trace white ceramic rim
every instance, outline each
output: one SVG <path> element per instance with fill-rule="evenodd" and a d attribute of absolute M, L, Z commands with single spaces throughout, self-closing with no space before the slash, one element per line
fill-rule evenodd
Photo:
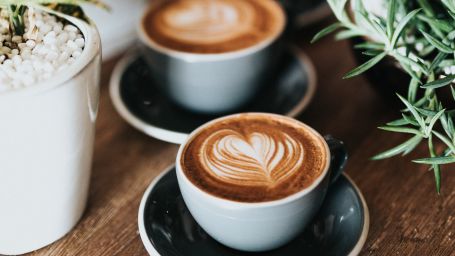
<path fill-rule="evenodd" d="M 215 119 L 204 124 L 193 131 L 187 138 L 185 142 L 180 145 L 176 159 L 176 168 L 177 176 L 181 176 L 190 189 L 208 200 L 217 202 L 222 204 L 229 208 L 232 207 L 241 207 L 246 209 L 275 207 L 290 203 L 299 199 L 313 191 L 326 177 L 329 173 L 331 154 L 330 149 L 326 141 L 322 135 L 310 126 L 294 118 L 276 114 L 255 112 L 249 112 L 247 113 L 243 113 L 228 115 Z M 191 140 L 203 130 L 207 127 L 215 123 L 228 119 L 240 117 L 240 116 L 250 115 L 261 116 L 265 118 L 272 117 L 279 119 L 284 119 L 285 122 L 289 122 L 303 127 L 317 138 L 322 144 L 326 152 L 326 162 L 322 173 L 307 187 L 297 192 L 283 198 L 275 200 L 263 202 L 239 202 L 215 196 L 206 192 L 191 182 L 183 171 L 180 165 L 182 154 L 184 149 Z"/>
<path fill-rule="evenodd" d="M 10 90 L 0 93 L 0 99 L 10 97 L 22 97 L 28 95 L 33 95 L 46 92 L 47 91 L 52 90 L 64 85 L 69 80 L 76 76 L 86 68 L 88 64 L 92 62 L 93 60 L 101 50 L 100 38 L 97 29 L 93 24 L 89 24 L 79 19 L 67 15 L 55 14 L 67 20 L 79 28 L 84 37 L 86 43 L 81 55 L 76 62 L 69 66 L 68 68 L 56 73 L 51 79 L 45 80 L 34 85 L 24 88 L 14 90 Z M 42 10 L 47 11 L 47 8 Z"/>
<path fill-rule="evenodd" d="M 365 199 L 361 191 L 351 177 L 345 173 L 343 173 L 343 174 L 348 180 L 351 184 L 357 193 L 357 195 L 359 198 L 362 204 L 363 210 L 363 216 L 364 218 L 362 230 L 361 234 L 356 244 L 348 255 L 351 256 L 355 256 L 359 255 L 366 242 L 368 236 L 370 223 L 370 216 L 368 207 Z"/>
<path fill-rule="evenodd" d="M 126 69 L 137 57 L 139 53 L 130 53 L 120 60 L 114 69 L 110 81 L 110 96 L 114 106 L 123 119 L 124 119 L 136 129 L 150 136 L 163 141 L 175 144 L 182 144 L 187 138 L 188 134 L 165 129 L 149 124 L 137 117 L 127 108 L 122 99 L 120 93 L 120 83 L 123 75 Z M 288 112 L 283 114 L 290 117 L 296 117 L 304 111 L 312 100 L 315 94 L 317 86 L 317 77 L 314 66 L 310 58 L 301 50 L 296 47 L 290 47 L 296 56 L 297 55 L 301 66 L 306 72 L 308 82 L 307 85 L 307 90 L 300 101 Z"/>
<path fill-rule="evenodd" d="M 115 67 L 111 76 L 109 89 L 111 101 L 113 102 L 114 107 L 123 119 L 127 121 L 131 125 L 138 130 L 154 138 L 158 139 L 162 141 L 169 142 L 175 144 L 179 144 L 186 139 L 187 135 L 188 134 L 168 130 L 160 127 L 149 124 L 136 116 L 132 113 L 124 103 L 121 96 L 120 91 L 120 85 L 123 74 L 127 67 L 136 59 L 138 55 L 137 53 L 132 53 L 134 54 L 129 54 L 122 59 L 118 63 Z"/>
<path fill-rule="evenodd" d="M 144 246 L 149 254 L 149 255 L 154 256 L 160 256 L 160 255 L 151 242 L 147 234 L 145 227 L 144 218 L 145 206 L 149 196 L 151 192 L 156 185 L 162 178 L 162 177 L 175 168 L 175 165 L 171 165 L 154 179 L 144 193 L 143 197 L 142 197 L 138 213 L 138 227 L 140 236 Z M 370 218 L 369 211 L 365 200 L 363 195 L 357 186 L 351 178 L 346 173 L 342 173 L 348 180 L 354 188 L 362 204 L 363 208 L 363 227 L 359 238 L 356 244 L 353 248 L 349 254 L 349 256 L 355 256 L 359 254 L 365 243 L 369 232 L 369 228 Z"/>
<path fill-rule="evenodd" d="M 297 28 L 301 28 L 307 26 L 308 26 L 322 20 L 323 19 L 330 16 L 332 12 L 329 6 L 326 1 L 321 1 L 321 3 L 315 8 L 308 10 L 297 15 L 294 19 L 295 25 L 296 23 Z"/>
<path fill-rule="evenodd" d="M 142 43 L 152 49 L 165 55 L 180 59 L 189 62 L 209 62 L 222 61 L 239 58 L 253 54 L 271 45 L 279 39 L 285 30 L 287 23 L 287 16 L 282 6 L 277 1 L 269 0 L 280 9 L 283 18 L 283 22 L 282 26 L 278 32 L 272 36 L 261 42 L 250 47 L 234 51 L 231 51 L 223 53 L 212 53 L 208 54 L 200 53 L 193 53 L 175 50 L 159 44 L 150 39 L 143 27 L 144 22 L 143 21 L 149 11 L 157 4 L 163 2 L 163 0 L 154 2 L 147 8 L 145 10 L 142 15 L 137 29 L 139 38 Z"/>

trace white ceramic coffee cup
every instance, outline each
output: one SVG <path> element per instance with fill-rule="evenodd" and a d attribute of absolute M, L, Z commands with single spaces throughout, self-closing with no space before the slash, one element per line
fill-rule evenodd
<path fill-rule="evenodd" d="M 145 11 L 138 28 L 139 37 L 141 42 L 143 55 L 153 75 L 155 81 L 164 92 L 177 104 L 193 111 L 211 114 L 221 113 L 235 110 L 248 102 L 267 81 L 272 67 L 281 54 L 282 48 L 280 39 L 285 27 L 285 21 L 279 32 L 272 37 L 266 39 L 253 46 L 240 50 L 231 52 L 208 54 L 203 54 L 177 51 L 155 43 L 147 34 L 143 21 L 150 9 L 161 1 L 152 2 L 150 8 Z M 277 6 L 282 12 L 284 22 L 286 18 L 281 7 L 277 2 Z"/>
<path fill-rule="evenodd" d="M 246 251 L 265 251 L 277 248 L 287 243 L 297 236 L 312 219 L 319 209 L 322 203 L 331 180 L 335 180 L 344 168 L 347 156 L 343 143 L 330 137 L 323 137 L 312 128 L 300 122 L 300 124 L 322 141 L 327 155 L 327 163 L 321 175 L 308 187 L 283 199 L 267 202 L 255 203 L 237 202 L 217 197 L 201 190 L 188 179 L 182 169 L 181 162 L 183 150 L 187 144 L 199 132 L 212 124 L 238 115 L 233 115 L 214 120 L 202 126 L 189 135 L 187 141 L 180 146 L 176 161 L 176 169 L 179 187 L 185 203 L 192 215 L 198 223 L 209 235 L 222 244 L 235 249 Z M 295 122 L 299 122 L 291 118 L 270 114 L 254 113 L 269 118 L 286 118 Z"/>

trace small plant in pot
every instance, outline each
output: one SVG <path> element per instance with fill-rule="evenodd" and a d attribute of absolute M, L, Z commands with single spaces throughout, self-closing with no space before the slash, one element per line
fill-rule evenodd
<path fill-rule="evenodd" d="M 441 181 L 441 166 L 455 162 L 455 128 L 453 120 L 455 109 L 450 109 L 455 99 L 455 90 L 452 86 L 455 76 L 455 2 L 451 0 L 440 0 L 436 1 L 422 0 L 399 1 L 395 0 L 384 1 L 362 0 L 327 0 L 338 21 L 317 34 L 313 40 L 314 41 L 337 30 L 336 39 L 354 39 L 354 48 L 361 50 L 363 56 L 367 59 L 361 65 L 346 74 L 344 78 L 350 78 L 373 70 L 381 65 L 392 67 L 393 72 L 404 74 L 406 79 L 397 79 L 387 84 L 382 83 L 382 87 L 393 86 L 397 83 L 404 83 L 404 93 L 398 93 L 398 98 L 404 105 L 405 109 L 401 111 L 402 118 L 388 123 L 379 129 L 406 134 L 412 136 L 403 143 L 374 157 L 375 161 L 401 154 L 405 155 L 414 150 L 419 144 L 424 143 L 428 144 L 429 157 L 413 161 L 417 163 L 429 165 L 434 174 L 437 192 L 440 193 Z M 445 146 L 443 151 L 437 151 L 434 146 L 437 139 Z M 399 87 L 393 87 L 390 89 L 400 92 Z"/>
<path fill-rule="evenodd" d="M 80 56 L 85 45 L 83 34 L 76 26 L 64 18 L 65 14 L 69 17 L 76 17 L 88 21 L 78 3 L 89 2 L 102 6 L 101 2 L 94 0 L 59 0 L 55 1 L 43 0 L 2 0 L 0 6 L 0 91 L 4 91 L 28 86 L 41 81 L 51 78 L 53 74 L 63 70 L 74 62 Z"/>
<path fill-rule="evenodd" d="M 59 0 L 55 1 L 35 0 L 0 0 L 0 176 L 0 255 L 21 254 L 38 249 L 57 240 L 71 230 L 80 218 L 85 207 L 88 191 L 96 120 L 99 100 L 99 83 L 101 59 L 101 49 L 99 36 L 95 27 L 88 22 L 78 4 L 88 2 L 102 6 L 100 2 L 93 0 Z"/>

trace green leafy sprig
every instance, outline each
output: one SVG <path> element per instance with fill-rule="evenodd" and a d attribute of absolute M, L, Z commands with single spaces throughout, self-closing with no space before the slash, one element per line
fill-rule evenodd
<path fill-rule="evenodd" d="M 81 4 L 88 3 L 93 4 L 105 9 L 108 9 L 108 6 L 104 4 L 101 0 L 0 0 L 0 10 L 7 10 L 10 22 L 11 33 L 14 35 L 22 35 L 25 33 L 25 29 L 24 16 L 27 8 L 40 6 L 41 7 L 47 8 L 55 12 L 65 14 L 86 20 L 86 17 L 83 11 L 80 7 Z"/>
<path fill-rule="evenodd" d="M 377 15 L 371 10 L 366 9 L 362 0 L 327 0 L 338 21 L 324 29 L 314 36 L 313 42 L 329 34 L 337 31 L 335 38 L 339 40 L 357 37 L 362 38 L 364 42 L 356 44 L 355 48 L 363 51 L 363 55 L 370 56 L 369 60 L 347 73 L 343 78 L 349 78 L 362 74 L 386 58 L 392 58 L 402 70 L 410 76 L 410 82 L 408 88 L 408 95 L 403 96 L 398 95 L 405 107 L 401 112 L 401 118 L 378 128 L 387 131 L 411 135 L 409 140 L 372 158 L 376 160 L 392 157 L 400 154 L 405 155 L 411 152 L 426 139 L 430 157 L 415 160 L 412 162 L 429 165 L 434 174 L 437 192 L 440 193 L 441 185 L 441 165 L 455 163 L 455 127 L 453 119 L 455 115 L 455 109 L 447 109 L 436 93 L 441 88 L 450 86 L 455 102 L 455 91 L 452 86 L 455 76 L 455 1 L 451 0 L 430 1 L 426 0 L 413 0 L 403 1 L 391 0 L 383 2 L 388 14 L 384 17 Z M 441 141 L 445 149 L 438 153 L 434 145 L 435 140 Z"/>

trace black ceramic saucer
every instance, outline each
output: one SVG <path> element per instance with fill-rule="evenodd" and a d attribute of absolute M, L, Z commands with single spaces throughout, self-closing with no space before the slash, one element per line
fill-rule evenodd
<path fill-rule="evenodd" d="M 142 199 L 138 216 L 139 229 L 141 238 L 149 254 L 155 256 L 246 256 L 250 255 L 261 256 L 287 256 L 316 255 L 333 256 L 358 255 L 365 242 L 369 227 L 369 215 L 367 206 L 360 191 L 348 176 L 343 175 L 331 186 L 321 209 L 313 221 L 297 239 L 277 250 L 259 254 L 236 251 L 223 246 L 208 236 L 192 217 L 185 205 L 179 190 L 174 166 L 155 179 L 146 191 Z"/>
<path fill-rule="evenodd" d="M 139 55 L 133 53 L 121 60 L 115 69 L 111 78 L 110 93 L 113 104 L 122 117 L 133 126 L 148 135 L 164 141 L 179 144 L 183 142 L 189 133 L 199 126 L 219 116 L 203 115 L 190 112 L 176 105 L 158 90 L 144 61 Z M 295 117 L 303 111 L 312 99 L 316 86 L 316 79 L 312 62 L 299 50 L 289 50 L 276 66 L 274 79 L 245 107 L 236 112 L 268 112 Z"/>

